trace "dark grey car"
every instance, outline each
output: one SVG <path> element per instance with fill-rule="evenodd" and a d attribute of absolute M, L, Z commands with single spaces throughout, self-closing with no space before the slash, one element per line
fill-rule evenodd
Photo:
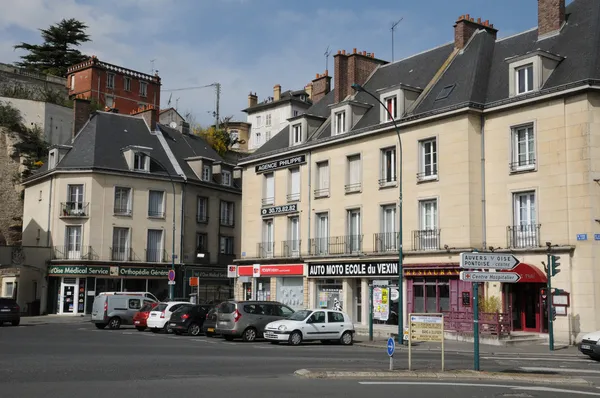
<path fill-rule="evenodd" d="M 253 341 L 258 337 L 263 335 L 266 325 L 271 322 L 289 317 L 295 312 L 289 307 L 279 302 L 267 301 L 225 301 L 218 306 L 217 311 L 217 319 L 216 332 L 222 335 L 226 340 L 230 341 L 236 338 L 241 338 L 245 341 Z"/>

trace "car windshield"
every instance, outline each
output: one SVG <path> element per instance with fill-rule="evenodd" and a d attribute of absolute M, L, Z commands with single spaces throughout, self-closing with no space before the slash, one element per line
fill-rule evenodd
<path fill-rule="evenodd" d="M 312 312 L 313 311 L 307 310 L 300 310 L 302 311 L 298 311 L 289 316 L 287 319 L 295 321 L 302 321 L 306 319 Z"/>
<path fill-rule="evenodd" d="M 182 305 L 182 306 L 178 308 L 173 312 L 177 314 L 190 313 L 194 307 L 193 305 Z"/>

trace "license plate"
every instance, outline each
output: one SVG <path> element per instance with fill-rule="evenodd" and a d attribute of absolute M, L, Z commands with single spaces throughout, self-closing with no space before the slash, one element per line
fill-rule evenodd
<path fill-rule="evenodd" d="M 581 349 L 587 349 L 587 350 L 591 349 L 591 346 L 589 345 L 581 345 Z"/>
<path fill-rule="evenodd" d="M 227 325 L 227 322 L 225 321 L 219 321 L 219 324 L 222 325 Z"/>
<path fill-rule="evenodd" d="M 151 317 L 155 317 L 157 315 L 155 314 L 151 314 Z"/>
<path fill-rule="evenodd" d="M 213 332 L 216 330 L 213 328 L 208 328 L 207 331 L 209 332 Z"/>
<path fill-rule="evenodd" d="M 174 323 L 170 323 L 170 327 L 171 326 L 173 327 L 177 325 Z"/>
<path fill-rule="evenodd" d="M 10 312 L 10 309 L 0 309 L 0 312 Z"/>
<path fill-rule="evenodd" d="M 134 324 L 136 324 L 136 325 L 140 323 L 140 321 L 135 321 Z"/>

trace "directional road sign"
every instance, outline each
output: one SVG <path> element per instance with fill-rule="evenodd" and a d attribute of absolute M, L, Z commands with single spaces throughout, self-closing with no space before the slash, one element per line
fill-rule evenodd
<path fill-rule="evenodd" d="M 492 282 L 515 283 L 522 279 L 520 275 L 514 272 L 480 272 L 460 271 L 460 280 L 470 282 Z"/>
<path fill-rule="evenodd" d="M 461 253 L 460 258 L 460 268 L 481 269 L 513 270 L 520 262 L 512 254 L 486 253 Z"/>
<path fill-rule="evenodd" d="M 175 270 L 171 269 L 168 272 L 168 280 L 170 281 L 174 281 L 175 279 Z"/>
<path fill-rule="evenodd" d="M 395 343 L 394 338 L 390 337 L 388 340 L 387 345 L 387 352 L 388 356 L 392 357 L 395 351 Z"/>

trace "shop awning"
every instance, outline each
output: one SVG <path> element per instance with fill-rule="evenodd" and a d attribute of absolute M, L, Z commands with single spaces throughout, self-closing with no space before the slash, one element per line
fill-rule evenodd
<path fill-rule="evenodd" d="M 503 270 L 500 272 L 514 272 L 522 276 L 518 283 L 547 283 L 547 278 L 543 270 L 533 265 L 525 263 L 520 263 L 515 269 L 511 270 Z"/>

